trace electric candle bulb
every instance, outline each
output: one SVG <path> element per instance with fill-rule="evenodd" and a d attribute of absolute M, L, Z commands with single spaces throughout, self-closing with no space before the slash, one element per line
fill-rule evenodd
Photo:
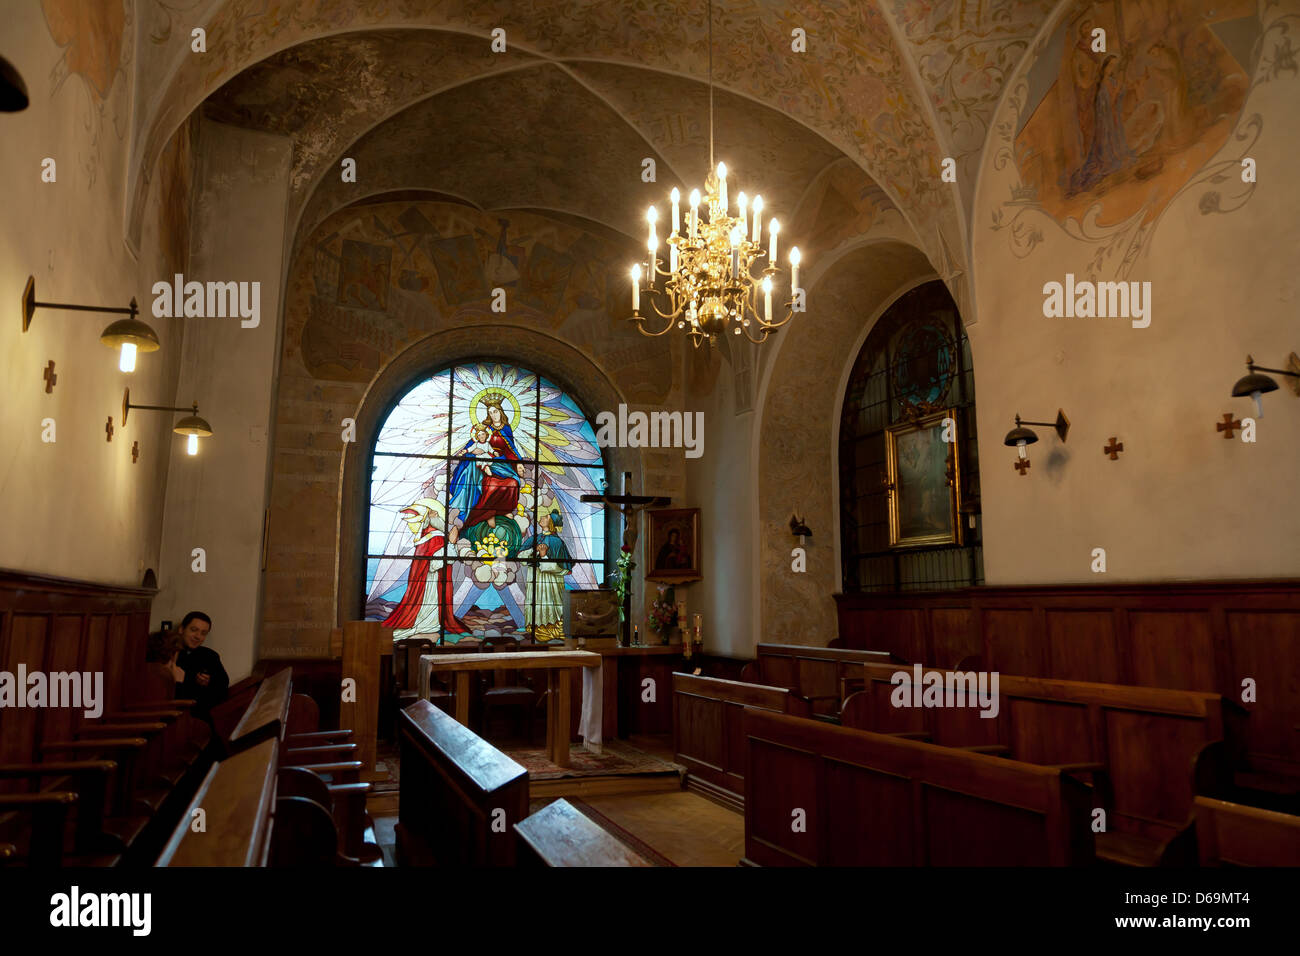
<path fill-rule="evenodd" d="M 677 245 L 674 243 L 670 245 L 670 258 L 669 269 L 670 273 L 676 273 L 678 269 L 678 256 Z"/>
<path fill-rule="evenodd" d="M 633 311 L 638 313 L 639 309 L 639 284 L 641 276 L 641 270 L 639 265 L 634 265 L 631 271 Z"/>
<path fill-rule="evenodd" d="M 198 449 L 198 435 L 192 433 L 188 435 L 187 444 L 187 453 L 192 456 L 197 455 Z"/>
<path fill-rule="evenodd" d="M 721 211 L 725 214 L 728 207 L 727 187 L 726 180 L 727 169 L 724 162 L 719 162 L 717 169 L 717 175 L 719 183 L 719 204 Z"/>
<path fill-rule="evenodd" d="M 130 373 L 135 370 L 136 364 L 137 346 L 133 343 L 123 343 L 120 352 L 119 371 Z"/>
<path fill-rule="evenodd" d="M 679 210 L 680 194 L 678 189 L 674 187 L 671 192 L 670 197 L 672 205 L 672 232 L 675 236 L 679 231 L 680 208 Z"/>
<path fill-rule="evenodd" d="M 653 206 L 649 206 L 647 213 L 647 222 L 653 226 L 657 220 L 657 209 Z"/>
<path fill-rule="evenodd" d="M 792 271 L 791 285 L 792 291 L 792 296 L 799 287 L 799 265 L 801 260 L 801 256 L 797 247 L 792 247 L 789 255 Z"/>
<path fill-rule="evenodd" d="M 753 202 L 753 213 L 752 242 L 759 245 L 761 237 L 761 214 L 763 207 L 763 201 L 761 195 L 755 195 Z"/>
<path fill-rule="evenodd" d="M 769 225 L 770 246 L 769 251 L 769 263 L 775 267 L 777 260 L 777 238 L 780 227 L 778 220 L 773 218 Z"/>

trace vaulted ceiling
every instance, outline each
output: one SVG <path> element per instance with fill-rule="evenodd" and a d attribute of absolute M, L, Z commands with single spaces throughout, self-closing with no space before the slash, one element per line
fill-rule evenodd
<path fill-rule="evenodd" d="M 133 175 L 146 177 L 174 129 L 197 107 L 217 119 L 293 137 L 291 214 L 300 236 L 342 205 L 391 190 L 434 190 L 486 209 L 528 208 L 553 211 L 638 237 L 645 208 L 673 187 L 700 187 L 708 166 L 708 25 L 705 2 L 564 0 L 401 0 L 364 4 L 290 0 L 256 11 L 234 0 L 216 0 L 206 22 L 208 53 L 193 55 L 169 5 L 155 0 L 142 5 L 143 26 L 153 43 L 140 59 Z M 964 268 L 966 224 L 987 127 L 1007 79 L 1057 5 L 1056 0 L 717 0 L 714 6 L 715 153 L 732 167 L 739 189 L 764 194 L 774 215 L 789 219 L 818 176 L 833 166 L 842 181 L 849 163 L 863 191 L 878 185 L 907 221 L 934 263 L 955 253 L 954 269 Z M 938 172 L 949 155 L 959 163 L 958 183 L 944 184 Z M 357 184 L 341 182 L 340 161 L 357 159 Z M 132 182 L 132 230 L 139 226 L 140 182 Z M 491 30 L 506 30 L 507 52 L 491 52 Z M 658 163 L 656 184 L 640 179 L 645 156 Z M 808 52 L 792 52 L 792 30 L 806 31 Z"/>

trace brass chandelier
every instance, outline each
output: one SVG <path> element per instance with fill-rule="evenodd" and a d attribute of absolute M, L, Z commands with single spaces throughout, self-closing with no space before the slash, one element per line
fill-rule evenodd
<path fill-rule="evenodd" d="M 773 217 L 768 226 L 766 251 L 763 247 L 762 196 L 754 196 L 752 204 L 743 191 L 736 196 L 737 216 L 731 216 L 726 164 L 713 162 L 712 14 L 709 3 L 709 87 L 710 171 L 705 181 L 703 216 L 699 190 L 692 190 L 683 230 L 680 190 L 671 190 L 671 232 L 667 237 L 668 252 L 667 269 L 659 257 L 658 212 L 653 205 L 648 210 L 647 262 L 632 267 L 632 320 L 644 336 L 661 336 L 675 327 L 687 331 L 696 347 L 729 329 L 757 344 L 790 321 L 795 311 L 803 311 L 803 295 L 798 283 L 800 258 L 798 247 L 790 248 L 790 300 L 784 304 L 784 317 L 773 321 L 772 298 L 781 270 L 777 268 L 779 222 Z M 659 331 L 647 330 L 640 308 L 643 293 L 654 313 L 667 322 Z M 667 310 L 661 309 L 658 300 L 666 300 Z"/>

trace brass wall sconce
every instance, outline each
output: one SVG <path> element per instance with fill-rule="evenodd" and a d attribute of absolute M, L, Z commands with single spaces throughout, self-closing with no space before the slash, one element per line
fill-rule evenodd
<path fill-rule="evenodd" d="M 805 537 L 812 536 L 812 531 L 806 524 L 803 516 L 797 513 L 793 513 L 789 524 L 792 534 L 800 539 L 801 546 Z"/>
<path fill-rule="evenodd" d="M 126 425 L 129 413 L 132 409 L 180 412 L 190 411 L 192 413 L 177 421 L 173 427 L 175 433 L 187 436 L 187 453 L 192 456 L 198 454 L 198 438 L 209 437 L 213 434 L 210 424 L 198 415 L 198 406 L 195 402 L 191 408 L 136 404 L 130 403 L 130 391 L 128 387 L 124 392 L 122 410 L 122 426 Z"/>
<path fill-rule="evenodd" d="M 1239 379 L 1234 385 L 1231 393 L 1233 397 L 1243 397 L 1248 396 L 1255 401 L 1258 419 L 1263 417 L 1262 402 L 1262 394 L 1278 390 L 1279 386 L 1275 380 L 1261 372 L 1271 372 L 1291 377 L 1290 389 L 1300 397 L 1300 357 L 1293 351 L 1289 356 L 1287 369 L 1278 369 L 1262 367 L 1255 364 L 1252 356 L 1248 355 L 1246 361 L 1249 374 Z"/>
<path fill-rule="evenodd" d="M 107 346 L 120 349 L 119 369 L 124 372 L 134 372 L 137 351 L 151 352 L 160 349 L 160 344 L 157 335 L 151 327 L 137 318 L 138 306 L 134 296 L 127 308 L 101 307 L 62 303 L 40 302 L 35 299 L 34 276 L 29 276 L 22 297 L 22 332 L 28 331 L 36 308 L 45 308 L 115 314 L 123 314 L 130 317 L 115 321 L 101 332 L 100 341 Z"/>
<path fill-rule="evenodd" d="M 1023 421 L 1017 413 L 1015 419 L 1016 427 L 1007 433 L 1003 443 L 1010 447 L 1016 447 L 1019 459 L 1013 465 L 1022 477 L 1026 475 L 1030 465 L 1026 446 L 1038 442 L 1038 436 L 1033 430 L 1024 426 L 1033 425 L 1053 428 L 1062 442 L 1065 442 L 1070 426 L 1069 422 L 1062 410 L 1058 409 L 1058 414 L 1054 422 L 1043 422 Z"/>

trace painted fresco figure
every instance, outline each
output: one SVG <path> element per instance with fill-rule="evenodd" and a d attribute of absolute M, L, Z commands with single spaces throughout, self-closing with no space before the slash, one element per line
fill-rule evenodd
<path fill-rule="evenodd" d="M 1103 61 L 1092 96 L 1091 134 L 1082 164 L 1070 175 L 1069 194 L 1073 195 L 1090 190 L 1112 173 L 1124 168 L 1134 157 L 1126 142 L 1123 114 L 1125 96 L 1119 69 L 1121 64 L 1118 56 L 1110 55 Z"/>

